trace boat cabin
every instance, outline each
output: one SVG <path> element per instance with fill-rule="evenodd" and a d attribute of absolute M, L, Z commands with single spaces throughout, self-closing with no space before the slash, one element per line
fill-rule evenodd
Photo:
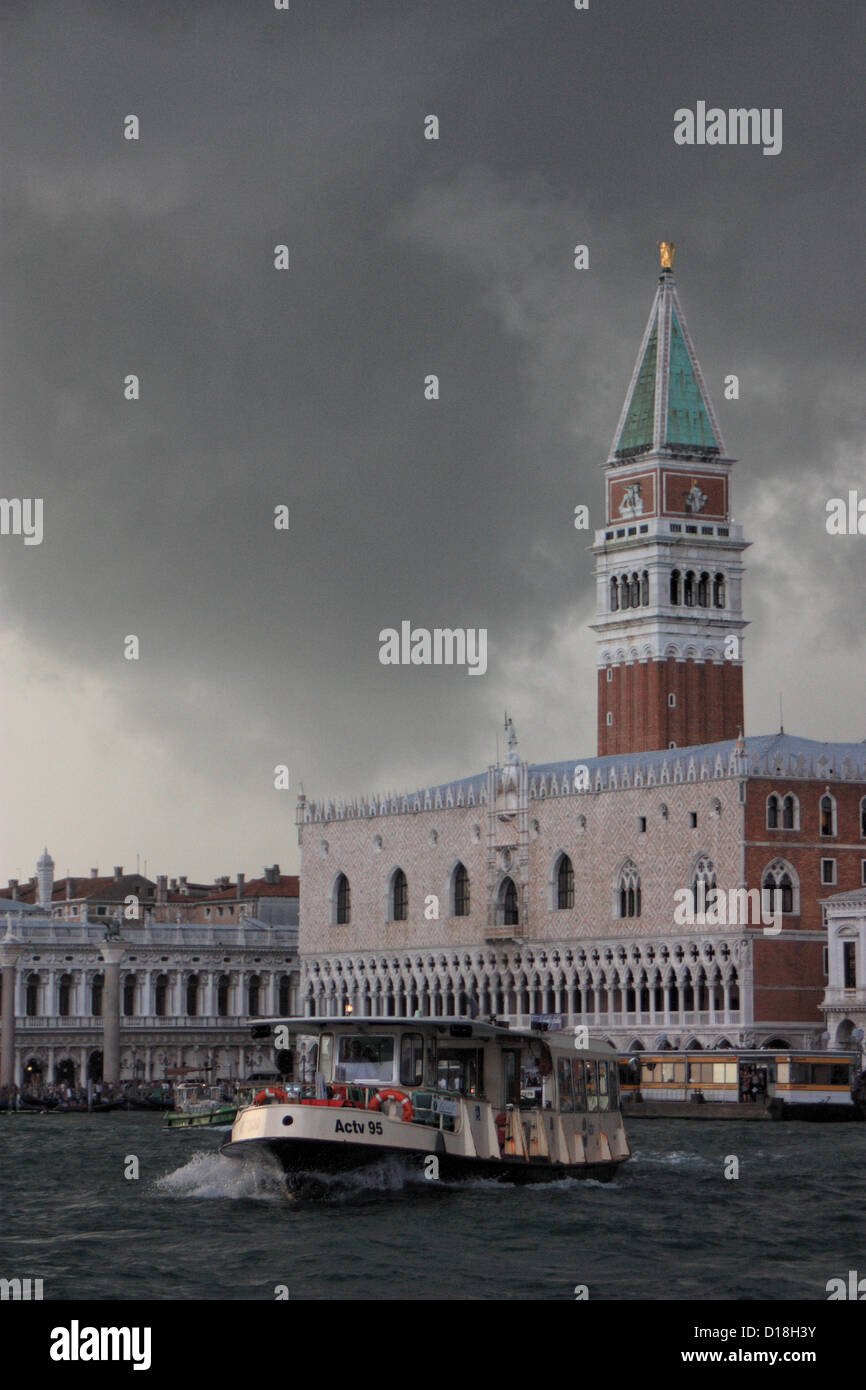
<path fill-rule="evenodd" d="M 221 1150 L 233 1157 L 263 1146 L 277 1156 L 287 1173 L 349 1167 L 394 1156 L 421 1165 L 434 1158 L 444 1177 L 479 1173 L 512 1181 L 546 1181 L 559 1174 L 609 1181 L 630 1152 L 620 1113 L 616 1053 L 606 1042 L 590 1044 L 585 1031 L 513 1030 L 497 1021 L 460 1018 L 382 1018 L 364 1017 L 274 1019 L 252 1025 L 256 1041 L 271 1040 L 281 1080 L 256 1094 L 250 1106 L 238 1112 L 230 1143 Z"/>
<path fill-rule="evenodd" d="M 573 1034 L 510 1030 L 500 1024 L 463 1019 L 323 1018 L 277 1020 L 254 1028 L 255 1037 L 273 1036 L 278 1064 L 287 1094 L 302 1097 L 306 1091 L 320 1099 L 342 1099 L 364 1104 L 369 1093 L 392 1087 L 413 1094 L 416 1112 L 424 1106 L 416 1092 L 488 1102 L 500 1109 L 552 1110 L 567 1114 L 619 1109 L 617 1058 L 613 1049 L 601 1042 L 577 1051 Z"/>

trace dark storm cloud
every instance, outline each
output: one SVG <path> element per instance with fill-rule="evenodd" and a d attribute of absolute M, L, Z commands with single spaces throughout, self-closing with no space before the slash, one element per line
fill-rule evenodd
<path fill-rule="evenodd" d="M 315 795 L 444 779 L 487 764 L 504 704 L 522 712 L 521 749 L 534 758 L 593 752 L 592 560 L 571 521 L 578 501 L 600 519 L 601 473 L 655 286 L 656 240 L 674 237 L 680 293 L 728 445 L 739 458 L 734 509 L 747 528 L 747 706 L 752 732 L 773 726 L 777 699 L 764 678 L 800 685 L 797 730 L 826 738 L 863 736 L 851 703 L 796 677 L 807 654 L 790 637 L 820 632 L 827 662 L 863 653 L 859 618 L 834 596 L 864 570 L 856 543 L 826 537 L 823 504 L 840 487 L 863 485 L 861 391 L 862 93 L 857 71 L 858 19 L 847 6 L 784 5 L 594 5 L 586 12 L 521 4 L 296 4 L 284 15 L 262 5 L 16 5 L 4 15 L 3 494 L 45 497 L 46 539 L 36 550 L 2 544 L 3 624 L 67 672 L 103 680 L 123 723 L 201 786 L 197 806 L 214 854 L 193 872 L 221 872 L 225 855 L 252 856 L 273 811 L 268 769 L 286 759 Z M 491 639 L 488 675 L 382 668 L 377 633 L 406 617 L 423 626 L 487 626 Z M 676 148 L 672 113 L 697 101 L 784 108 L 784 150 Z M 182 873 L 200 840 L 164 806 Z M 86 845 L 88 801 L 106 793 L 78 783 L 75 822 Z M 133 670 L 120 659 L 123 636 L 139 633 L 143 659 Z M 142 401 L 122 400 L 125 373 L 141 375 Z M 291 533 L 273 531 L 273 507 L 291 506 Z M 740 375 L 741 401 L 722 400 L 725 373 Z M 140 142 L 121 139 L 126 113 L 141 117 Z M 574 243 L 590 245 L 590 271 L 572 269 Z M 273 270 L 273 246 L 290 245 L 291 271 Z M 441 401 L 423 400 L 424 376 L 440 375 Z M 440 141 L 421 138 L 427 112 L 440 116 Z M 155 791 L 142 825 L 160 819 Z"/>

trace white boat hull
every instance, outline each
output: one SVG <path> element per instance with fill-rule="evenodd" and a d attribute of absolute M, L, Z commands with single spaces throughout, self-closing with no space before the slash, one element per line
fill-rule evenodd
<path fill-rule="evenodd" d="M 290 1103 L 247 1107 L 237 1115 L 230 1142 L 222 1147 L 222 1153 L 239 1158 L 263 1149 L 275 1155 L 286 1173 L 345 1171 L 394 1158 L 446 1180 L 470 1176 L 492 1177 L 511 1182 L 535 1182 L 577 1177 L 608 1181 L 630 1154 L 619 1113 L 563 1116 L 552 1112 L 510 1112 L 505 1142 L 501 1145 L 491 1106 L 464 1100 L 454 1133 L 369 1110 Z"/>

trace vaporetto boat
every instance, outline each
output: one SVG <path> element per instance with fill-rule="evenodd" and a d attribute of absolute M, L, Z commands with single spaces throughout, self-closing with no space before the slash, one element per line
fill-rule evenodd
<path fill-rule="evenodd" d="M 223 1153 L 242 1158 L 264 1149 L 276 1156 L 287 1174 L 347 1171 L 394 1157 L 443 1180 L 479 1176 L 524 1183 L 575 1177 L 608 1181 L 631 1155 L 620 1111 L 616 1052 L 603 1041 L 589 1041 L 582 1030 L 568 1032 L 518 1031 L 498 1023 L 454 1018 L 340 1018 L 279 1018 L 252 1028 L 257 1041 L 271 1035 L 282 1076 L 239 1111 Z"/>
<path fill-rule="evenodd" d="M 766 1047 L 760 1049 L 672 1050 L 620 1054 L 620 1085 L 626 1114 L 644 1118 L 709 1118 L 827 1121 L 862 1120 L 866 1114 L 866 1072 L 860 1077 L 858 1053 L 841 1051 L 809 1052 Z"/>

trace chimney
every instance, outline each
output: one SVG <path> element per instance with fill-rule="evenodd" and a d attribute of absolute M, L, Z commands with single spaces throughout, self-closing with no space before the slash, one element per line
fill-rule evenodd
<path fill-rule="evenodd" d="M 94 867 L 90 869 L 90 875 L 91 879 L 96 879 L 98 876 L 98 868 Z"/>
<path fill-rule="evenodd" d="M 122 866 L 114 866 L 113 870 L 114 880 L 118 881 L 122 878 L 123 874 L 123 870 Z"/>
<path fill-rule="evenodd" d="M 18 893 L 19 879 L 10 879 L 8 882 L 8 886 L 11 891 L 12 900 L 18 901 Z"/>
<path fill-rule="evenodd" d="M 180 894 L 188 894 L 188 880 L 187 876 L 180 876 L 178 880 Z"/>
<path fill-rule="evenodd" d="M 245 875 L 242 873 L 237 873 L 237 896 L 240 901 L 243 896 L 245 881 Z"/>
<path fill-rule="evenodd" d="M 264 873 L 265 882 L 269 884 L 276 884 L 279 879 L 279 863 L 272 866 L 265 866 Z"/>
<path fill-rule="evenodd" d="M 167 876 L 161 874 L 157 879 L 156 902 L 163 904 L 166 902 L 167 894 Z"/>
<path fill-rule="evenodd" d="M 169 885 L 171 893 L 176 893 L 178 886 L 177 878 L 171 879 Z"/>

